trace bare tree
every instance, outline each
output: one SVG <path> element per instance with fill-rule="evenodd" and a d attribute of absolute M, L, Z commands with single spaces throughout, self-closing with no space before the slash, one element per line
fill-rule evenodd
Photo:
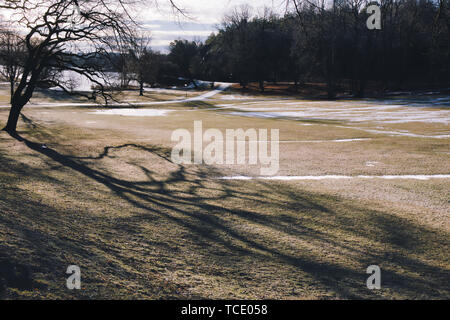
<path fill-rule="evenodd" d="M 15 89 L 11 101 L 11 108 L 7 124 L 3 130 L 15 134 L 19 116 L 22 109 L 30 100 L 45 69 L 66 70 L 77 73 L 91 81 L 107 102 L 108 96 L 105 91 L 104 83 L 107 78 L 103 64 L 96 63 L 101 58 L 105 57 L 119 45 L 131 41 L 136 24 L 131 14 L 134 5 L 144 3 L 131 0 L 0 0 L 0 8 L 8 14 L 16 25 L 26 30 L 27 34 L 24 38 L 25 46 L 25 58 L 19 83 Z M 53 78 L 46 81 L 70 94 L 64 81 Z M 169 0 L 170 4 L 174 6 L 173 0 Z"/>
<path fill-rule="evenodd" d="M 0 33 L 0 74 L 9 82 L 10 86 L 10 98 L 12 103 L 12 98 L 14 93 L 15 85 L 19 78 L 19 76 L 22 70 L 23 59 L 25 51 L 24 43 L 24 39 L 20 37 L 18 33 L 7 27 L 5 28 L 1 28 Z"/>
<path fill-rule="evenodd" d="M 151 53 L 150 44 L 151 38 L 149 32 L 141 32 L 135 36 L 130 49 L 131 68 L 133 75 L 133 79 L 139 83 L 140 91 L 140 96 L 143 96 L 144 89 L 144 85 L 146 74 L 149 70 L 151 62 Z"/>

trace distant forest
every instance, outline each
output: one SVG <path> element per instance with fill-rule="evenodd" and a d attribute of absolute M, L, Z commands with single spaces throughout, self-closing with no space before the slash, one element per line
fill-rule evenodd
<path fill-rule="evenodd" d="M 292 81 L 294 89 L 308 81 L 324 82 L 329 97 L 335 96 L 338 87 L 346 85 L 354 96 L 363 96 L 369 82 L 375 82 L 384 90 L 393 90 L 414 85 L 433 87 L 450 85 L 450 10 L 449 1 L 413 0 L 401 0 L 381 1 L 381 30 L 369 30 L 366 24 L 369 14 L 365 11 L 370 2 L 354 0 L 337 0 L 327 7 L 322 1 L 291 1 L 291 10 L 281 17 L 268 10 L 254 16 L 248 7 L 241 7 L 225 17 L 217 33 L 211 35 L 205 42 L 178 40 L 172 43 L 168 55 L 148 51 L 148 59 L 153 60 L 153 69 L 147 75 L 146 82 L 151 84 L 168 82 L 180 76 L 189 79 L 238 82 L 244 87 L 251 82 L 258 82 L 260 90 L 264 92 L 264 82 Z"/>
<path fill-rule="evenodd" d="M 137 35 L 130 45 L 106 52 L 102 50 L 91 54 L 65 54 L 50 66 L 54 69 L 66 70 L 68 65 L 82 66 L 86 70 L 101 68 L 121 72 L 124 88 L 132 80 L 139 82 L 142 95 L 144 85 L 159 86 L 170 86 L 190 83 L 196 86 L 194 79 L 240 83 L 245 89 L 250 83 L 264 92 L 267 83 L 289 83 L 289 89 L 295 92 L 307 83 L 319 83 L 330 99 L 343 90 L 354 96 L 361 97 L 374 88 L 382 92 L 405 89 L 450 88 L 450 0 L 382 0 L 378 5 L 381 11 L 381 29 L 369 29 L 366 23 L 370 15 L 366 7 L 377 3 L 360 0 L 288 0 L 285 15 L 276 14 L 267 9 L 255 14 L 247 5 L 239 7 L 224 17 L 216 32 L 203 41 L 176 40 L 171 44 L 169 54 L 151 51 L 149 34 Z M 7 66 L 20 65 L 21 50 L 11 50 L 11 43 L 15 42 L 11 32 L 2 32 L 3 39 L 0 54 L 0 63 Z M 19 73 L 14 70 L 7 69 L 9 77 L 13 83 Z M 51 70 L 41 73 L 41 79 L 47 79 Z M 56 82 L 46 80 L 47 86 Z"/>

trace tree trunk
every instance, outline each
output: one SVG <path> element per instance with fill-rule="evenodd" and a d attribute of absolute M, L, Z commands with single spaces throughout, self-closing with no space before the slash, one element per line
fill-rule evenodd
<path fill-rule="evenodd" d="M 11 79 L 10 82 L 10 104 L 12 104 L 14 92 L 14 79 Z"/>
<path fill-rule="evenodd" d="M 141 81 L 140 84 L 140 94 L 138 95 L 143 96 L 144 90 L 144 82 Z"/>
<path fill-rule="evenodd" d="M 23 106 L 20 106 L 22 105 L 15 103 L 17 104 L 12 103 L 7 123 L 5 127 L 3 130 L 13 134 L 17 132 L 16 131 L 17 125 L 21 110 L 22 110 Z"/>
<path fill-rule="evenodd" d="M 330 99 L 334 99 L 336 97 L 335 86 L 334 81 L 332 77 L 329 77 L 327 81 L 327 97 Z"/>
<path fill-rule="evenodd" d="M 366 80 L 367 79 L 363 78 L 359 81 L 358 91 L 357 94 L 357 98 L 363 98 L 365 95 Z"/>

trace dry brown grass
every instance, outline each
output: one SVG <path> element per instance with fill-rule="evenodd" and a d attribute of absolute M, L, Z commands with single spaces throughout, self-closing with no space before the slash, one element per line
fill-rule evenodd
<path fill-rule="evenodd" d="M 304 182 L 224 181 L 215 178 L 231 174 L 257 174 L 259 168 L 247 167 L 178 166 L 170 161 L 171 131 L 178 128 L 192 129 L 194 120 L 202 119 L 205 128 L 279 128 L 282 140 L 319 140 L 362 137 L 373 138 L 367 142 L 281 144 L 280 175 L 449 173 L 448 142 L 436 140 L 380 136 L 327 124 L 303 126 L 294 121 L 232 117 L 212 109 L 211 101 L 163 107 L 178 110 L 166 117 L 148 118 L 93 115 L 85 108 L 29 108 L 24 111 L 26 117 L 20 126 L 21 141 L 0 132 L 0 186 L 0 287 L 2 298 L 12 299 L 45 298 L 65 299 L 80 298 L 157 299 L 162 298 L 311 299 L 418 299 L 448 299 L 450 295 L 448 279 L 450 269 L 449 250 L 448 180 L 412 181 L 365 181 L 361 180 Z M 78 264 L 82 270 L 82 290 L 73 292 L 65 288 L 65 270 L 69 264 Z M 370 292 L 366 287 L 366 268 L 373 263 L 382 268 L 382 290 Z M 365 161 L 380 161 L 374 168 L 365 166 Z M 0 110 L 1 123 L 6 119 L 7 110 Z"/>

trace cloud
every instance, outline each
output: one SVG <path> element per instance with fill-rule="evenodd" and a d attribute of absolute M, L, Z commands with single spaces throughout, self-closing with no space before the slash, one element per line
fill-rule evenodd
<path fill-rule="evenodd" d="M 153 49 L 160 51 L 167 52 L 170 42 L 171 42 L 177 39 L 198 40 L 205 40 L 210 35 L 217 30 L 214 24 L 194 22 L 183 22 L 185 23 L 169 20 L 166 21 L 162 20 L 149 20 L 142 22 L 145 29 L 151 32 L 151 45 Z"/>
<path fill-rule="evenodd" d="M 176 15 L 170 5 L 168 0 L 158 0 L 158 7 L 150 6 L 143 8 L 140 15 L 140 19 L 146 28 L 152 32 L 152 47 L 157 48 L 163 51 L 167 51 L 169 43 L 176 39 L 184 39 L 193 40 L 195 39 L 204 40 L 213 32 L 217 31 L 217 27 L 221 22 L 225 14 L 229 13 L 236 7 L 243 5 L 250 5 L 256 12 L 264 7 L 269 7 L 278 12 L 283 12 L 285 0 L 173 0 L 176 5 L 185 10 L 186 16 Z"/>
<path fill-rule="evenodd" d="M 270 7 L 279 12 L 285 0 L 173 0 L 178 7 L 183 9 L 186 15 L 176 14 L 171 6 L 169 0 L 147 0 L 145 5 L 140 5 L 130 14 L 141 23 L 144 28 L 152 33 L 152 47 L 161 51 L 167 51 L 170 42 L 177 39 L 198 40 L 205 40 L 212 33 L 217 31 L 217 27 L 221 22 L 225 14 L 229 13 L 236 7 L 243 5 L 250 5 L 256 11 L 265 6 Z M 0 9 L 0 16 L 6 12 Z"/>

